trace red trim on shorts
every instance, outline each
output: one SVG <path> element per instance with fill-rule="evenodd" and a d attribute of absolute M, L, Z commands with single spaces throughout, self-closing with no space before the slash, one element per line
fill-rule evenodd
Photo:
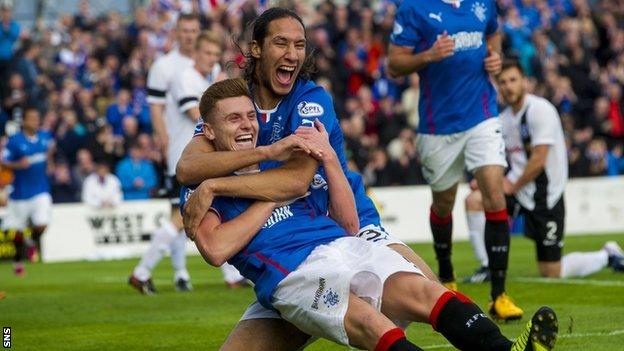
<path fill-rule="evenodd" d="M 431 326 L 432 326 L 434 330 L 437 330 L 437 322 L 439 315 L 439 314 L 442 309 L 450 299 L 451 299 L 457 296 L 452 292 L 450 291 L 447 291 L 440 297 L 434 306 L 431 313 L 429 317 L 429 322 Z"/>
<path fill-rule="evenodd" d="M 395 328 L 386 332 L 379 340 L 375 348 L 375 351 L 388 351 L 391 346 L 399 340 L 406 338 L 405 334 L 403 330 L 399 328 Z"/>
<path fill-rule="evenodd" d="M 278 270 L 285 275 L 289 275 L 290 271 L 282 266 L 278 263 L 267 257 L 258 252 L 254 253 L 254 254 L 257 258 L 263 262 L 272 266 Z"/>
<path fill-rule="evenodd" d="M 441 217 L 434 212 L 433 207 L 430 207 L 430 221 L 435 224 L 440 225 L 445 225 L 449 224 L 452 220 L 452 213 L 451 213 L 445 217 Z"/>
<path fill-rule="evenodd" d="M 508 220 L 508 216 L 507 209 L 504 209 L 499 211 L 491 212 L 486 211 L 485 214 L 486 220 L 495 221 L 506 221 Z"/>

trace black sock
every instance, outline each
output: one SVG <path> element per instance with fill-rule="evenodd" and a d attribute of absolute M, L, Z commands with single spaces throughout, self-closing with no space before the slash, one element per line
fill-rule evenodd
<path fill-rule="evenodd" d="M 509 232 L 508 218 L 506 209 L 495 212 L 486 212 L 485 241 L 489 262 L 489 266 L 491 274 L 491 296 L 493 300 L 505 291 L 505 287 L 506 273 L 508 265 L 510 241 Z"/>
<path fill-rule="evenodd" d="M 445 217 L 438 216 L 431 207 L 430 212 L 430 225 L 433 236 L 434 248 L 439 266 L 439 277 L 442 282 L 454 281 L 454 274 L 451 260 L 452 246 L 452 215 L 450 214 Z"/>
<path fill-rule="evenodd" d="M 422 349 L 408 341 L 405 336 L 405 333 L 399 328 L 395 328 L 388 331 L 381 337 L 376 346 L 374 351 L 423 351 Z"/>
<path fill-rule="evenodd" d="M 502 335 L 497 325 L 491 320 L 486 315 L 481 309 L 468 298 L 460 293 L 448 291 L 442 295 L 434 307 L 429 318 L 430 323 L 436 331 L 440 333 L 459 350 L 504 351 L 510 350 L 512 342 Z"/>
<path fill-rule="evenodd" d="M 25 254 L 25 243 L 23 233 L 19 231 L 15 231 L 15 235 L 13 240 L 15 249 L 14 262 L 20 262 L 22 261 Z"/>
<path fill-rule="evenodd" d="M 32 231 L 32 236 L 34 243 L 35 241 L 35 246 L 37 250 L 37 253 L 41 254 L 41 238 L 44 231 L 38 227 L 39 228 L 34 228 Z"/>

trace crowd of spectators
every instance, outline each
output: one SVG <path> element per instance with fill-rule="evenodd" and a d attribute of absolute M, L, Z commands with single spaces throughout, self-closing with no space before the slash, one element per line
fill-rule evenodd
<path fill-rule="evenodd" d="M 32 28 L 21 27 L 12 17 L 11 7 L 5 5 L 0 11 L 0 103 L 0 131 L 4 139 L 19 129 L 22 112 L 26 106 L 35 106 L 42 112 L 43 128 L 55 134 L 57 149 L 54 165 L 49 173 L 55 202 L 80 201 L 83 182 L 103 164 L 118 176 L 125 200 L 154 197 L 162 183 L 163 153 L 157 139 L 153 138 L 146 96 L 146 76 L 152 62 L 173 47 L 172 29 L 179 12 L 201 13 L 203 27 L 222 34 L 226 43 L 223 65 L 233 77 L 244 59 L 235 41 L 245 50 L 245 27 L 262 11 L 266 1 L 258 0 L 241 1 L 153 0 L 126 17 L 114 12 L 95 15 L 87 1 L 82 1 L 74 13 L 61 14 L 53 23 L 37 20 Z M 549 99 L 559 109 L 568 142 L 571 177 L 624 174 L 623 142 L 624 138 L 624 0 L 498 0 L 500 30 L 504 37 L 504 55 L 518 57 L 530 77 L 532 91 Z M 389 79 L 385 72 L 386 53 L 398 0 L 322 0 L 317 2 L 287 1 L 280 4 L 294 9 L 304 18 L 317 69 L 314 79 L 332 93 L 344 135 L 350 165 L 364 174 L 367 185 L 382 186 L 424 183 L 415 146 L 419 93 L 417 74 L 398 80 Z"/>

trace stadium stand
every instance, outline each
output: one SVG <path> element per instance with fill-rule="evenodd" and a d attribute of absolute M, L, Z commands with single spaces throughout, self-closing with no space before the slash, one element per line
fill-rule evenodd
<path fill-rule="evenodd" d="M 205 1 L 150 1 L 146 7 L 136 7 L 128 17 L 116 12 L 97 13 L 83 0 L 73 14 L 62 14 L 52 21 L 35 21 L 31 28 L 15 21 L 9 5 L 1 10 L 0 64 L 1 92 L 0 129 L 3 144 L 9 135 L 19 130 L 24 108 L 31 105 L 42 111 L 44 129 L 54 134 L 58 146 L 55 158 L 58 169 L 50 172 L 55 202 L 78 201 L 82 182 L 93 167 L 91 159 L 106 159 L 112 170 L 119 169 L 118 163 L 129 155 L 130 144 L 136 146 L 135 158 L 154 165 L 158 174 L 162 174 L 163 158 L 158 141 L 153 137 L 146 100 L 146 73 L 154 59 L 171 49 L 172 30 L 178 12 L 202 12 L 203 26 L 222 34 L 227 44 L 222 65 L 229 68 L 230 75 L 237 75 L 243 58 L 231 37 L 245 50 L 244 28 L 265 7 L 265 1 L 225 1 L 215 8 Z M 576 177 L 624 174 L 624 100 L 622 89 L 624 82 L 624 5 L 622 1 L 556 0 L 497 0 L 505 55 L 518 57 L 531 78 L 531 89 L 554 103 L 562 117 L 569 153 L 571 176 Z M 343 129 L 351 165 L 364 174 L 368 186 L 424 184 L 414 144 L 414 127 L 418 121 L 418 79 L 415 75 L 403 80 L 389 80 L 384 69 L 388 41 L 398 0 L 352 1 L 282 2 L 302 13 L 309 27 L 308 38 L 314 48 L 317 71 L 314 78 L 332 92 Z M 157 185 L 147 189 L 125 189 L 155 198 Z M 155 184 L 151 180 L 136 181 L 136 185 Z"/>

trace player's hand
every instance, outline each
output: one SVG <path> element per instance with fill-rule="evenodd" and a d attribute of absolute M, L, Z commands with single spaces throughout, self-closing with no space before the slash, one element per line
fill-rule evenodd
<path fill-rule="evenodd" d="M 164 134 L 157 134 L 156 137 L 156 143 L 160 149 L 163 155 L 166 157 L 168 148 L 169 140 L 169 139 L 165 132 Z"/>
<path fill-rule="evenodd" d="M 429 50 L 430 56 L 432 62 L 437 62 L 442 60 L 454 54 L 454 50 L 455 44 L 454 39 L 451 38 L 445 30 L 442 35 L 440 35 Z"/>
<path fill-rule="evenodd" d="M 268 146 L 267 145 L 268 155 L 268 159 L 276 161 L 286 161 L 291 157 L 293 153 L 298 151 L 302 151 L 308 154 L 311 152 L 308 142 L 299 136 L 292 134 Z"/>
<path fill-rule="evenodd" d="M 209 181 L 204 181 L 193 193 L 188 199 L 184 207 L 183 223 L 186 234 L 191 240 L 194 240 L 198 227 L 212 204 L 214 198 L 214 194 L 210 187 Z"/>
<path fill-rule="evenodd" d="M 502 60 L 500 54 L 494 50 L 490 45 L 488 45 L 486 58 L 484 60 L 484 66 L 486 71 L 490 74 L 496 75 L 501 72 L 502 66 Z"/>
<path fill-rule="evenodd" d="M 22 157 L 20 160 L 15 163 L 15 167 L 14 168 L 19 170 L 28 168 L 30 165 L 30 163 L 27 157 Z"/>
<path fill-rule="evenodd" d="M 478 190 L 478 184 L 476 178 L 473 178 L 469 183 L 469 188 L 473 191 Z"/>
<path fill-rule="evenodd" d="M 314 123 L 314 127 L 307 127 L 301 126 L 295 131 L 295 135 L 299 136 L 308 142 L 312 150 L 311 155 L 320 161 L 326 161 L 337 156 L 329 141 L 329 136 L 323 124 L 320 120 L 316 119 Z"/>
<path fill-rule="evenodd" d="M 504 177 L 503 182 L 503 188 L 505 195 L 513 195 L 515 192 L 515 187 L 514 185 L 508 178 Z"/>

